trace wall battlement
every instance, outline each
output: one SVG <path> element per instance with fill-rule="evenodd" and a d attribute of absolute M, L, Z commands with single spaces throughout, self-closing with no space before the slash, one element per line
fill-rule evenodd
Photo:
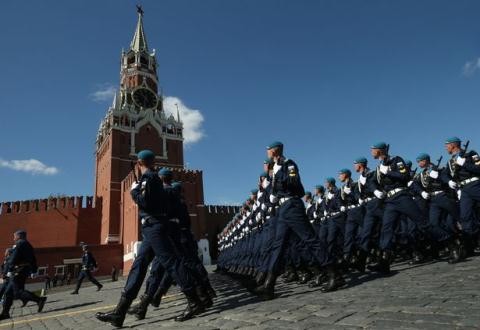
<path fill-rule="evenodd" d="M 94 208 L 94 200 L 92 196 L 70 196 L 65 197 L 55 197 L 44 199 L 40 199 L 20 201 L 2 202 L 0 204 L 0 217 L 7 216 L 14 214 L 37 212 L 43 212 L 55 209 L 90 209 Z"/>
<path fill-rule="evenodd" d="M 207 214 L 211 215 L 216 214 L 229 214 L 233 215 L 239 212 L 240 208 L 240 206 L 220 205 L 205 205 L 205 209 L 207 213 Z"/>

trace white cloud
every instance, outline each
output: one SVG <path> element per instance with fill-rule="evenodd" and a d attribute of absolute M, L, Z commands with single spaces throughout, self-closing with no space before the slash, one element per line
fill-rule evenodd
<path fill-rule="evenodd" d="M 183 123 L 184 130 L 183 135 L 185 144 L 189 144 L 197 142 L 205 136 L 202 125 L 204 118 L 200 111 L 198 110 L 188 108 L 179 98 L 169 96 L 164 99 L 163 103 L 164 109 L 167 114 L 173 114 L 176 119 L 177 108 L 177 104 L 180 115 L 180 119 Z"/>
<path fill-rule="evenodd" d="M 100 85 L 96 91 L 90 94 L 90 96 L 93 100 L 97 102 L 110 101 L 112 100 L 116 92 L 116 91 L 115 87 L 110 84 L 102 84 L 104 85 Z"/>
<path fill-rule="evenodd" d="M 55 167 L 48 166 L 44 164 L 38 160 L 34 159 L 22 160 L 9 160 L 11 161 L 0 159 L 0 167 L 8 168 L 17 171 L 21 171 L 33 174 L 50 175 L 55 175 L 60 171 Z"/>
<path fill-rule="evenodd" d="M 474 59 L 476 60 L 466 62 L 463 67 L 463 74 L 468 77 L 474 75 L 476 71 L 480 69 L 480 58 Z"/>

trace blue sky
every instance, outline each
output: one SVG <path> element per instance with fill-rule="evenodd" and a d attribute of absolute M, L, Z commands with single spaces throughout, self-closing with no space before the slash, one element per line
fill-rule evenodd
<path fill-rule="evenodd" d="M 353 158 L 369 155 L 369 145 L 383 139 L 391 144 L 391 152 L 413 160 L 419 152 L 428 151 L 435 159 L 443 153 L 443 140 L 452 134 L 471 140 L 470 147 L 479 149 L 480 69 L 480 1 L 273 1 L 173 0 L 169 1 L 142 1 L 145 12 L 144 23 L 149 46 L 156 49 L 160 81 L 165 96 L 178 97 L 188 108 L 199 110 L 204 120 L 200 128 L 204 138 L 185 147 L 187 167 L 204 170 L 205 199 L 207 203 L 240 203 L 255 185 L 265 154 L 265 145 L 274 140 L 284 141 L 287 155 L 298 163 L 307 190 L 344 167 L 351 167 Z M 129 46 L 136 23 L 135 1 L 3 1 L 0 16 L 2 77 L 0 81 L 0 201 L 39 198 L 51 194 L 92 195 L 94 182 L 94 142 L 98 126 L 112 100 L 95 100 L 94 93 L 118 86 L 120 51 Z M 31 162 L 15 163 L 11 161 L 36 159 L 47 167 Z M 46 174 L 32 173 L 32 168 Z M 29 172 L 11 169 L 27 168 Z"/>

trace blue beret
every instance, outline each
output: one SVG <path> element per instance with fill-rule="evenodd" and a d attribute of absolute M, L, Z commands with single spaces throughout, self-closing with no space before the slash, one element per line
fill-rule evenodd
<path fill-rule="evenodd" d="M 172 171 L 170 169 L 166 168 L 161 168 L 159 172 L 159 175 L 162 176 L 172 176 Z"/>
<path fill-rule="evenodd" d="M 260 177 L 268 177 L 268 173 L 265 171 L 261 173 L 260 172 Z"/>
<path fill-rule="evenodd" d="M 264 164 L 273 164 L 274 160 L 273 162 L 273 159 L 268 158 L 264 160 Z"/>
<path fill-rule="evenodd" d="M 180 188 L 182 187 L 182 183 L 177 181 L 171 183 L 172 188 Z"/>
<path fill-rule="evenodd" d="M 324 192 L 325 191 L 325 187 L 322 185 L 317 185 L 316 184 L 315 189 L 321 190 L 319 191 Z"/>
<path fill-rule="evenodd" d="M 461 142 L 461 141 L 458 137 L 454 136 L 455 137 L 451 137 L 445 140 L 445 144 L 454 143 L 460 144 Z"/>
<path fill-rule="evenodd" d="M 274 148 L 283 147 L 283 143 L 278 141 L 275 141 L 273 142 L 267 146 L 267 150 L 273 149 Z"/>
<path fill-rule="evenodd" d="M 370 147 L 373 149 L 385 149 L 387 148 L 387 144 L 384 142 L 378 142 L 374 144 Z"/>
<path fill-rule="evenodd" d="M 359 157 L 354 160 L 354 164 L 365 164 L 365 166 L 368 162 L 368 160 L 364 157 Z"/>
<path fill-rule="evenodd" d="M 145 150 L 140 151 L 137 155 L 137 158 L 140 160 L 153 160 L 155 158 L 155 154 L 150 150 L 145 149 Z"/>
<path fill-rule="evenodd" d="M 409 167 L 412 167 L 412 161 L 410 160 L 405 160 L 405 164 Z"/>
<path fill-rule="evenodd" d="M 328 177 L 324 180 L 327 182 L 334 185 L 336 182 L 336 180 L 332 177 Z"/>
<path fill-rule="evenodd" d="M 312 193 L 310 191 L 306 191 L 308 192 L 305 192 L 305 196 L 310 197 L 312 197 Z"/>
<path fill-rule="evenodd" d="M 351 171 L 349 169 L 345 168 L 342 169 L 338 172 L 341 174 L 345 174 L 349 176 L 351 176 Z"/>
<path fill-rule="evenodd" d="M 251 192 L 251 194 L 256 195 L 258 193 L 258 189 L 253 189 L 249 192 Z"/>
<path fill-rule="evenodd" d="M 426 153 L 420 153 L 416 158 L 416 160 L 417 162 L 425 160 L 430 160 L 430 155 Z"/>

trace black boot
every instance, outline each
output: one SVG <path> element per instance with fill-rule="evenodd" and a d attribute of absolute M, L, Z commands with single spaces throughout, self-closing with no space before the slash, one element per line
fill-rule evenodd
<path fill-rule="evenodd" d="M 113 311 L 104 313 L 102 312 L 97 312 L 95 315 L 97 319 L 103 322 L 108 322 L 116 327 L 122 327 L 127 311 L 133 301 L 123 296 L 121 296 L 120 300 L 116 307 Z"/>
<path fill-rule="evenodd" d="M 361 249 L 358 251 L 358 255 L 354 264 L 354 266 L 359 272 L 364 273 L 365 271 L 366 264 L 367 258 L 368 253 L 365 251 Z"/>
<path fill-rule="evenodd" d="M 262 272 L 258 272 L 258 273 L 255 279 L 257 286 L 259 286 L 263 284 L 266 278 L 267 274 L 267 273 Z"/>
<path fill-rule="evenodd" d="M 388 274 L 390 273 L 391 253 L 390 251 L 384 251 L 376 264 L 368 267 L 371 271 L 379 272 L 384 274 Z"/>
<path fill-rule="evenodd" d="M 213 302 L 209 295 L 208 295 L 205 287 L 200 285 L 195 288 L 195 291 L 200 301 L 204 308 L 210 308 L 213 304 Z"/>
<path fill-rule="evenodd" d="M 410 265 L 414 265 L 421 264 L 425 262 L 425 258 L 423 254 L 423 253 L 418 250 L 415 250 L 413 253 L 413 257 L 409 263 Z"/>
<path fill-rule="evenodd" d="M 254 293 L 264 300 L 269 300 L 274 299 L 274 286 L 275 288 L 276 277 L 273 273 L 269 272 L 266 277 L 264 284 L 255 288 Z"/>
<path fill-rule="evenodd" d="M 205 288 L 208 295 L 212 300 L 217 297 L 217 295 L 214 289 L 211 285 L 211 283 L 207 280 L 204 285 Z"/>
<path fill-rule="evenodd" d="M 152 299 L 147 295 L 143 294 L 140 298 L 140 302 L 137 304 L 129 308 L 128 313 L 135 316 L 137 320 L 142 320 L 145 318 L 148 307 Z"/>
<path fill-rule="evenodd" d="M 184 293 L 187 299 L 187 306 L 183 313 L 175 318 L 175 321 L 180 322 L 182 322 L 192 318 L 196 315 L 197 315 L 203 312 L 204 310 L 203 306 L 199 299 L 194 291 L 189 291 Z"/>
<path fill-rule="evenodd" d="M 327 292 L 336 291 L 337 289 L 345 284 L 343 277 L 339 273 L 335 265 L 331 265 L 330 267 L 329 265 L 327 272 L 328 276 L 328 280 L 326 286 L 322 288 L 322 292 Z"/>
<path fill-rule="evenodd" d="M 321 272 L 315 276 L 313 280 L 309 283 L 309 287 L 312 288 L 320 287 L 327 279 L 327 275 L 325 272 Z"/>
<path fill-rule="evenodd" d="M 151 305 L 154 307 L 159 307 L 161 302 L 162 297 L 167 293 L 167 292 L 168 291 L 161 287 L 159 287 L 154 295 L 153 299 L 152 297 Z"/>
<path fill-rule="evenodd" d="M 453 264 L 460 262 L 465 256 L 465 249 L 463 245 L 463 243 L 460 238 L 456 238 L 449 242 L 448 246 L 449 254 L 449 258 L 448 263 Z"/>
<path fill-rule="evenodd" d="M 39 313 L 42 312 L 43 309 L 46 301 L 47 299 L 47 297 L 39 297 L 39 299 L 37 303 L 38 305 L 38 310 L 37 310 Z"/>
<path fill-rule="evenodd" d="M 305 270 L 300 277 L 298 283 L 301 284 L 305 284 L 309 282 L 312 279 L 313 275 L 310 271 L 306 270 Z"/>
<path fill-rule="evenodd" d="M 293 282 L 298 281 L 299 278 L 297 273 L 294 269 L 293 271 L 289 273 L 289 275 L 285 278 L 284 282 L 286 283 L 290 283 Z"/>
<path fill-rule="evenodd" d="M 3 313 L 3 311 L 0 315 L 0 322 L 1 320 L 10 319 L 10 317 L 9 313 Z"/>

